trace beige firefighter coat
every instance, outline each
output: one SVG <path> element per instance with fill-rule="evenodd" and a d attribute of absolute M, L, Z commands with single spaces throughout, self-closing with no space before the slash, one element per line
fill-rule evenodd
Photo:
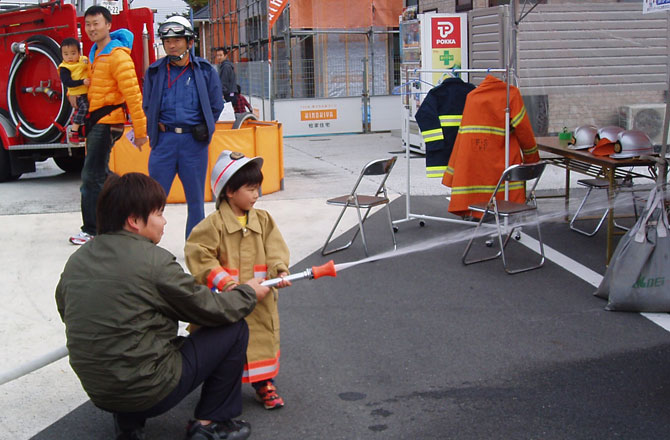
<path fill-rule="evenodd" d="M 289 250 L 275 222 L 267 211 L 254 208 L 248 212 L 247 225 L 243 228 L 227 202 L 223 201 L 217 211 L 211 214 L 194 227 L 185 245 L 185 257 L 187 266 L 198 282 L 225 289 L 230 283 L 230 277 L 237 282 L 243 283 L 254 277 L 275 278 L 280 272 L 288 272 L 289 258 Z M 280 329 L 277 303 L 278 298 L 276 289 L 272 288 L 272 294 L 268 294 L 246 318 L 250 332 L 249 344 L 243 382 L 255 382 L 272 378 L 277 374 L 279 367 Z M 218 283 L 212 277 L 216 272 L 225 274 L 227 282 Z"/>

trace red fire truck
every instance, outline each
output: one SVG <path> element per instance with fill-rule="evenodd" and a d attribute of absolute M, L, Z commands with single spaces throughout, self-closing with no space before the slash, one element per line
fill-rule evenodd
<path fill-rule="evenodd" d="M 73 111 L 66 96 L 66 91 L 59 78 L 58 66 L 62 61 L 59 42 L 68 37 L 78 38 L 83 44 L 83 54 L 88 56 L 92 43 L 85 34 L 83 13 L 78 16 L 75 7 L 59 0 L 17 7 L 0 9 L 0 182 L 18 179 L 24 173 L 35 171 L 35 163 L 53 157 L 57 165 L 66 172 L 77 172 L 81 170 L 85 153 L 84 146 L 67 144 L 66 127 L 70 121 Z M 128 0 L 102 2 L 114 5 L 110 10 L 113 14 L 112 30 L 123 28 L 129 29 L 135 36 L 131 55 L 135 64 L 135 69 L 141 85 L 144 72 L 150 63 L 155 60 L 153 26 L 153 12 L 148 8 L 129 9 Z"/>

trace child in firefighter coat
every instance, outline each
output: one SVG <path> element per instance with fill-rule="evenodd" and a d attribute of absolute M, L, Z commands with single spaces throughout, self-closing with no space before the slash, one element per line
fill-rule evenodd
<path fill-rule="evenodd" d="M 238 152 L 222 151 L 212 171 L 211 183 L 217 209 L 194 227 L 185 244 L 185 259 L 190 272 L 199 282 L 219 290 L 222 296 L 235 286 L 252 278 L 274 278 L 288 275 L 289 250 L 275 222 L 268 212 L 253 207 L 259 195 L 259 190 L 263 177 L 261 169 L 263 159 L 259 157 L 250 159 Z M 250 333 L 243 382 L 250 383 L 255 387 L 257 399 L 268 409 L 280 408 L 285 404 L 277 392 L 273 380 L 279 371 L 280 343 L 277 291 L 273 289 L 246 318 Z M 284 281 L 276 287 L 290 286 L 290 281 Z"/>

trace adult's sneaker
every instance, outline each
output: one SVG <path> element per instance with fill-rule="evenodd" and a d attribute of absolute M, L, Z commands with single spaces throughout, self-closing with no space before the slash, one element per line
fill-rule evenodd
<path fill-rule="evenodd" d="M 187 431 L 187 440 L 246 440 L 250 435 L 251 431 L 251 427 L 249 423 L 242 420 L 229 420 L 221 422 L 213 422 L 207 425 L 203 425 L 197 421 L 190 421 Z"/>
<path fill-rule="evenodd" d="M 115 434 L 115 440 L 146 440 L 146 436 L 144 428 L 144 423 L 141 424 L 143 425 L 129 431 L 125 430 L 119 425 L 117 413 L 113 415 Z"/>
<path fill-rule="evenodd" d="M 91 240 L 93 236 L 83 231 L 79 231 L 76 235 L 74 235 L 69 238 L 69 242 L 75 245 L 82 245 L 86 243 Z"/>

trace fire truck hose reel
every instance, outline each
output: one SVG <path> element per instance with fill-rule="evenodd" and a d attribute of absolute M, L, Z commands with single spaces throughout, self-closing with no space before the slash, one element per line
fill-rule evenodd
<path fill-rule="evenodd" d="M 62 135 L 60 127 L 67 125 L 72 113 L 72 109 L 61 85 L 61 98 L 57 115 L 52 123 L 45 128 L 36 127 L 23 111 L 39 111 L 35 109 L 21 109 L 19 93 L 43 92 L 47 99 L 58 98 L 58 93 L 47 86 L 50 78 L 46 77 L 40 84 L 36 84 L 32 91 L 28 92 L 25 87 L 19 87 L 18 82 L 21 75 L 22 67 L 28 58 L 27 51 L 33 56 L 39 54 L 47 58 L 53 65 L 55 74 L 58 75 L 58 66 L 61 61 L 59 45 L 51 38 L 40 35 L 35 35 L 28 38 L 25 42 L 12 44 L 12 49 L 16 54 L 11 64 L 8 81 L 7 98 L 10 115 L 14 124 L 18 126 L 22 135 L 34 142 L 50 143 L 59 140 Z"/>
<path fill-rule="evenodd" d="M 11 51 L 16 54 L 22 53 L 22 54 L 26 52 L 26 44 L 23 42 L 19 43 L 17 42 L 13 42 L 11 46 Z"/>

